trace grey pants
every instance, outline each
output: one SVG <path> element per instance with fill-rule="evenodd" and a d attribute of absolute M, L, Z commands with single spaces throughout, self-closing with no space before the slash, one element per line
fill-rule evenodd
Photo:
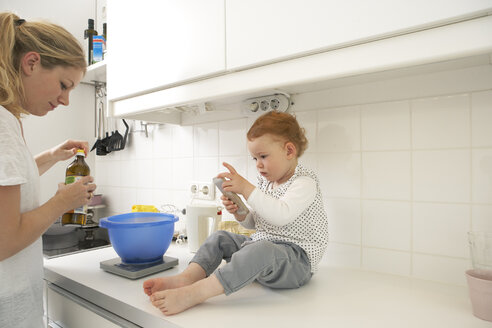
<path fill-rule="evenodd" d="M 297 288 L 307 283 L 312 277 L 309 259 L 304 250 L 295 244 L 283 242 L 258 241 L 242 245 L 247 241 L 252 241 L 249 237 L 224 231 L 218 231 L 211 235 L 199 249 L 191 261 L 200 265 L 205 271 L 207 276 L 214 273 L 223 287 L 226 296 L 255 281 L 270 288 Z M 224 258 L 226 264 L 218 268 Z"/>

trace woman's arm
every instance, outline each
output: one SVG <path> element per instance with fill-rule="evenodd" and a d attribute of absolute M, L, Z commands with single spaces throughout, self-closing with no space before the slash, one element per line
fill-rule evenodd
<path fill-rule="evenodd" d="M 90 183 L 93 177 L 87 176 L 72 184 L 65 186 L 61 186 L 57 193 L 43 205 L 29 212 L 20 213 L 20 185 L 6 186 L 0 186 L 0 262 L 17 253 L 32 243 L 43 234 L 56 219 L 67 211 L 89 203 L 91 193 L 95 190 L 96 186 Z"/>
<path fill-rule="evenodd" d="M 68 140 L 63 143 L 41 153 L 35 156 L 35 160 L 38 167 L 39 175 L 41 175 L 51 168 L 55 164 L 59 161 L 66 160 L 70 158 L 75 155 L 78 149 L 84 149 L 87 156 L 88 148 L 88 143 L 84 141 Z"/>

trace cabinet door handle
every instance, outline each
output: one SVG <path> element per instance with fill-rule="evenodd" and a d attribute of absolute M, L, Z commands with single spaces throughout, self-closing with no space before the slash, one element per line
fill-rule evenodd
<path fill-rule="evenodd" d="M 47 287 L 59 294 L 69 299 L 83 307 L 116 324 L 121 327 L 128 328 L 141 328 L 141 327 L 117 315 L 82 298 L 52 283 L 48 283 Z M 56 326 L 52 328 L 64 328 L 55 323 Z"/>

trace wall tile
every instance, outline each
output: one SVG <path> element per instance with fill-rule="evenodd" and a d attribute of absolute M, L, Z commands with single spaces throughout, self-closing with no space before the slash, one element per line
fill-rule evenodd
<path fill-rule="evenodd" d="M 152 141 L 153 149 L 153 158 L 172 158 L 173 140 L 173 130 L 172 125 L 167 124 L 163 124 L 157 126 L 153 131 L 153 143 Z"/>
<path fill-rule="evenodd" d="M 93 171 L 95 171 L 95 182 L 98 186 L 99 190 L 100 186 L 104 186 L 108 185 L 110 180 L 109 180 L 107 172 L 108 172 L 107 163 L 104 161 L 97 159 L 95 162 L 95 167 Z M 113 183 L 119 183 L 119 176 L 118 179 Z"/>
<path fill-rule="evenodd" d="M 324 201 L 325 211 L 327 212 L 329 225 L 329 240 L 333 242 L 338 242 L 359 245 L 361 244 L 361 209 L 360 200 L 356 199 L 339 199 L 329 199 Z"/>
<path fill-rule="evenodd" d="M 103 200 L 109 213 L 125 213 L 119 211 L 117 202 L 120 198 L 120 192 L 121 188 L 117 187 L 105 186 L 98 186 L 98 192 L 103 194 Z"/>
<path fill-rule="evenodd" d="M 153 191 L 152 187 L 147 189 L 137 189 L 136 196 L 136 204 L 143 205 L 152 205 L 156 207 L 156 208 L 160 210 L 160 205 L 153 202 Z"/>
<path fill-rule="evenodd" d="M 212 182 L 212 180 L 219 172 L 218 157 L 204 157 L 196 158 L 195 156 L 193 167 L 194 165 L 193 172 L 193 179 L 200 182 L 208 182 L 206 181 Z"/>
<path fill-rule="evenodd" d="M 444 148 L 467 147 L 470 145 L 470 122 L 469 95 L 458 95 L 456 96 L 440 97 L 423 99 L 412 101 L 412 141 L 414 149 L 427 149 Z"/>
<path fill-rule="evenodd" d="M 411 271 L 411 254 L 407 252 L 402 252 L 372 248 L 363 248 L 362 253 L 362 267 L 368 270 L 385 273 L 400 275 L 409 276 Z"/>
<path fill-rule="evenodd" d="M 401 150 L 410 148 L 410 108 L 408 100 L 400 102 L 396 102 L 380 103 L 361 106 L 361 130 L 362 150 Z"/>
<path fill-rule="evenodd" d="M 488 89 L 488 91 L 473 93 L 471 98 L 472 108 L 472 147 L 492 147 L 492 141 L 492 91 Z"/>
<path fill-rule="evenodd" d="M 313 170 L 316 172 L 318 172 L 318 166 L 317 168 L 318 162 L 318 157 L 316 153 L 305 153 L 298 159 L 298 163 L 303 165 L 308 168 Z"/>
<path fill-rule="evenodd" d="M 194 126 L 194 157 L 205 157 L 218 156 L 219 153 L 218 148 L 218 122 L 202 124 Z"/>
<path fill-rule="evenodd" d="M 362 201 L 362 242 L 364 246 L 392 249 L 395 250 L 410 250 L 411 238 L 411 232 L 410 203 L 406 202 L 369 201 L 368 201 Z"/>
<path fill-rule="evenodd" d="M 323 192 L 325 197 L 354 197 L 359 198 L 361 191 L 361 158 L 360 153 L 324 153 L 318 154 L 318 166 L 320 169 L 318 175 Z"/>
<path fill-rule="evenodd" d="M 103 184 L 114 186 L 119 186 L 121 183 L 121 163 L 123 162 L 119 161 L 115 160 L 115 161 L 106 162 L 105 168 L 106 169 L 101 172 L 105 172 L 106 179 L 107 179 L 105 183 Z M 98 183 L 100 182 L 96 182 L 96 184 Z"/>
<path fill-rule="evenodd" d="M 477 149 L 472 151 L 472 192 L 473 202 L 481 203 L 485 203 L 492 204 L 492 149 Z"/>
<path fill-rule="evenodd" d="M 179 126 L 173 125 L 173 144 L 172 151 L 173 157 L 193 157 L 193 126 Z"/>
<path fill-rule="evenodd" d="M 465 275 L 465 271 L 470 268 L 470 263 L 468 260 L 420 254 L 415 254 L 413 257 L 413 276 L 417 278 L 465 286 L 466 284 Z"/>
<path fill-rule="evenodd" d="M 413 248 L 415 252 L 464 258 L 468 257 L 467 236 L 470 226 L 470 205 L 451 204 L 415 203 L 413 207 L 413 233 L 414 237 Z"/>
<path fill-rule="evenodd" d="M 317 152 L 324 152 L 356 151 L 360 150 L 360 112 L 358 107 L 348 107 L 346 108 L 341 108 L 324 110 L 318 111 L 318 131 L 317 140 L 321 140 L 323 142 L 317 142 Z"/>
<path fill-rule="evenodd" d="M 137 196 L 136 198 L 137 193 L 137 189 L 135 188 L 120 188 L 120 192 L 119 197 L 116 201 L 116 208 L 117 212 L 122 213 L 126 213 L 131 212 L 131 210 L 132 206 L 136 204 Z"/>
<path fill-rule="evenodd" d="M 244 155 L 247 153 L 246 140 L 246 125 L 247 119 L 241 119 L 237 120 L 223 121 L 219 122 L 219 156 L 231 156 Z"/>
<path fill-rule="evenodd" d="M 325 253 L 323 258 L 321 262 L 330 265 L 342 267 L 355 268 L 360 268 L 361 256 L 361 250 L 360 246 L 349 245 L 332 242 L 330 242 Z"/>
<path fill-rule="evenodd" d="M 440 150 L 438 151 L 413 151 L 413 198 L 417 201 L 433 201 L 456 202 L 470 202 L 470 150 Z"/>
<path fill-rule="evenodd" d="M 399 200 L 410 200 L 411 194 L 411 156 L 409 151 L 401 152 L 364 152 L 362 155 L 362 170 L 363 174 L 362 185 L 362 194 L 364 198 L 390 199 Z"/>
<path fill-rule="evenodd" d="M 172 158 L 172 169 L 173 167 L 172 176 L 172 187 L 173 189 L 189 191 L 189 187 L 193 179 L 193 158 Z"/>
<path fill-rule="evenodd" d="M 492 205 L 472 205 L 472 221 L 471 230 L 476 231 L 485 231 L 492 232 Z"/>
<path fill-rule="evenodd" d="M 153 173 L 153 169 L 154 163 L 152 159 L 147 159 L 143 160 L 138 160 L 136 163 L 136 168 L 137 168 L 136 172 L 128 172 L 128 174 L 136 174 L 137 176 L 137 187 L 142 188 L 152 188 L 154 185 Z"/>
<path fill-rule="evenodd" d="M 153 160 L 153 182 L 154 180 L 153 187 L 156 188 L 167 188 L 169 189 L 173 187 L 173 160 L 170 158 L 161 158 Z"/>
<path fill-rule="evenodd" d="M 137 187 L 138 182 L 138 178 L 136 173 L 137 171 L 137 161 L 132 159 L 133 160 L 122 160 L 121 163 L 121 173 L 120 184 L 118 184 L 122 187 Z"/>
<path fill-rule="evenodd" d="M 302 112 L 294 113 L 300 126 L 305 129 L 305 134 L 308 141 L 308 147 L 304 153 L 309 153 L 316 152 L 317 146 L 317 121 L 318 119 L 316 111 L 309 111 L 307 112 Z"/>

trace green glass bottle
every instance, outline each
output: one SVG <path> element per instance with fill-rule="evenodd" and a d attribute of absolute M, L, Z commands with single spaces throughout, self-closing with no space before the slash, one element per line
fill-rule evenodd
<path fill-rule="evenodd" d="M 88 39 L 88 65 L 94 64 L 93 63 L 93 36 L 94 36 L 98 35 L 97 31 L 94 28 L 94 20 L 92 19 L 88 19 L 88 27 L 89 28 L 84 31 L 84 39 Z"/>

